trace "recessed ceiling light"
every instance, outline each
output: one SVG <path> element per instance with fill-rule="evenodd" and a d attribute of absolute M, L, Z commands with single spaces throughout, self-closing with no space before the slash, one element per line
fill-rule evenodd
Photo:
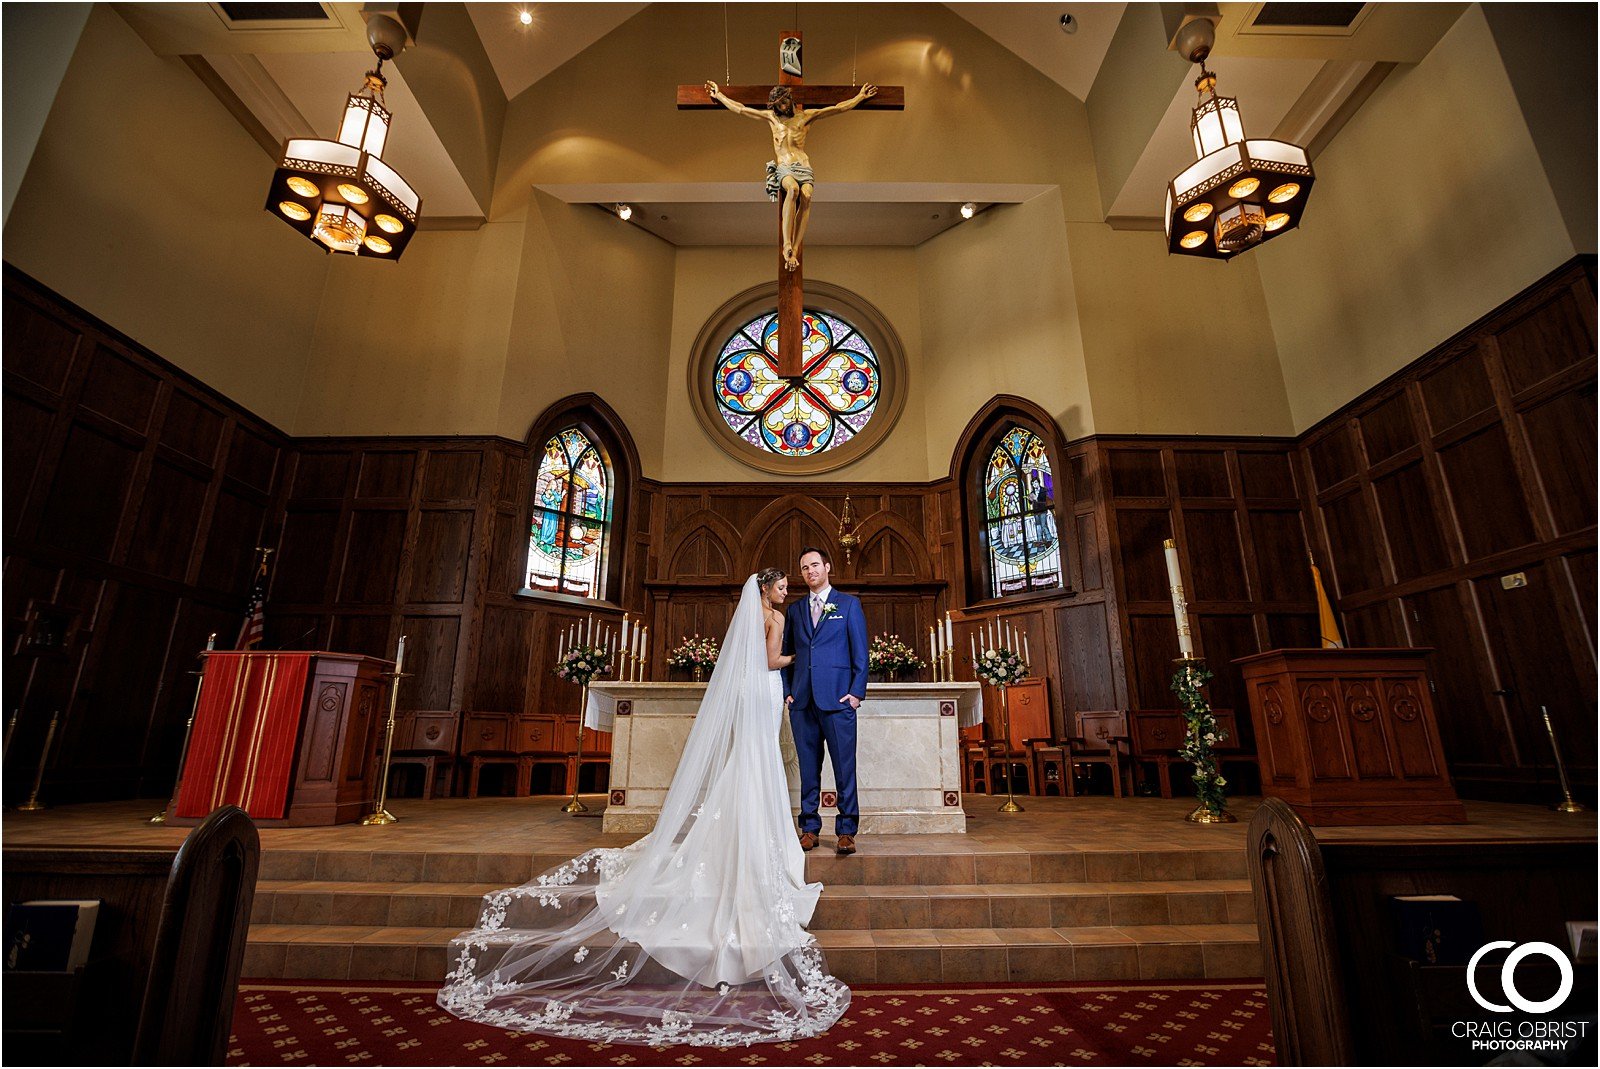
<path fill-rule="evenodd" d="M 960 206 L 960 213 L 963 218 L 969 220 L 975 216 L 977 209 L 975 202 L 967 202 Z"/>
<path fill-rule="evenodd" d="M 1068 34 L 1075 34 L 1078 29 L 1078 22 L 1072 14 L 1068 13 L 1064 13 L 1060 16 L 1059 23 L 1063 31 Z"/>
<path fill-rule="evenodd" d="M 630 205 L 623 203 L 618 203 L 615 209 L 616 213 L 621 220 L 625 222 L 630 220 L 633 213 L 633 209 Z"/>
<path fill-rule="evenodd" d="M 526 9 L 521 9 L 518 14 L 518 20 L 522 26 L 528 26 L 532 24 L 533 18 L 532 12 Z"/>

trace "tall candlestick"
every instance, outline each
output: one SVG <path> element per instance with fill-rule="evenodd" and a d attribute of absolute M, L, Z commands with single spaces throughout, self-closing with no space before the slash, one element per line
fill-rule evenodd
<path fill-rule="evenodd" d="M 621 624 L 620 643 L 620 648 L 624 650 L 629 649 L 628 641 L 629 639 L 629 619 L 628 614 L 624 613 Z"/>
<path fill-rule="evenodd" d="M 953 645 L 953 625 L 950 612 L 945 613 L 944 628 L 944 648 L 949 650 Z"/>
<path fill-rule="evenodd" d="M 1187 660 L 1193 659 L 1194 652 L 1187 612 L 1187 605 L 1179 565 L 1177 550 L 1174 539 L 1166 539 L 1163 543 L 1169 577 L 1169 581 L 1179 641 L 1180 656 Z"/>
<path fill-rule="evenodd" d="M 937 670 L 938 656 L 938 641 L 936 635 L 936 629 L 931 625 L 929 629 L 930 649 L 930 662 L 934 667 L 934 681 L 938 680 Z"/>
<path fill-rule="evenodd" d="M 971 647 L 971 655 L 974 665 L 976 665 L 978 658 L 976 633 L 969 633 L 969 640 Z"/>

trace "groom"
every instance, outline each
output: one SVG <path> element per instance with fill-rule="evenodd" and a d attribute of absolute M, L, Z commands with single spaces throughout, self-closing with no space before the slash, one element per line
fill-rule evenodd
<path fill-rule="evenodd" d="M 784 692 L 800 767 L 801 791 L 799 822 L 801 848 L 807 852 L 815 848 L 821 825 L 819 809 L 823 747 L 826 742 L 838 791 L 836 824 L 838 855 L 856 853 L 854 838 L 859 824 L 856 778 L 856 711 L 865 695 L 868 671 L 868 632 L 859 600 L 830 588 L 831 562 L 826 551 L 808 546 L 799 557 L 800 570 L 809 595 L 787 608 L 782 651 L 795 657 L 783 671 Z"/>

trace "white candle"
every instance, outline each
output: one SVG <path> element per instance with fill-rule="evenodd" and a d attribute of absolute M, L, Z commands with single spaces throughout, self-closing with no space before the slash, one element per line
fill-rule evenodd
<path fill-rule="evenodd" d="M 628 650 L 629 626 L 629 620 L 628 616 L 625 612 L 622 618 L 620 640 L 620 648 L 624 650 Z"/>
<path fill-rule="evenodd" d="M 978 658 L 976 633 L 969 633 L 969 641 L 971 645 L 971 654 L 974 665 L 976 665 Z"/>
<path fill-rule="evenodd" d="M 944 627 L 944 644 L 946 649 L 953 647 L 953 625 L 950 613 L 948 611 L 945 616 Z"/>
<path fill-rule="evenodd" d="M 566 640 L 567 636 L 565 632 L 562 632 L 559 637 L 558 648 L 558 660 L 564 655 L 566 647 Z"/>
<path fill-rule="evenodd" d="M 1180 654 L 1184 659 L 1192 659 L 1194 652 L 1187 612 L 1185 594 L 1179 567 L 1178 555 L 1174 539 L 1166 539 L 1163 543 L 1169 577 L 1169 581 L 1178 635 Z"/>
<path fill-rule="evenodd" d="M 1024 631 L 1022 635 L 1023 655 L 1024 662 L 1031 666 L 1031 656 L 1029 652 L 1028 634 Z"/>

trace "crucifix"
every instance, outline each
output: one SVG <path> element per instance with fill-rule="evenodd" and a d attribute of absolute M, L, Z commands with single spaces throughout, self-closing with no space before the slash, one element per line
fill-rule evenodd
<path fill-rule="evenodd" d="M 770 122 L 776 159 L 767 164 L 766 188 L 769 198 L 779 203 L 778 375 L 786 379 L 802 378 L 803 301 L 802 258 L 804 233 L 809 220 L 814 175 L 805 148 L 807 126 L 818 119 L 859 107 L 877 110 L 904 110 L 903 86 L 810 86 L 803 84 L 800 30 L 781 33 L 778 85 L 717 86 L 716 82 L 678 86 L 677 106 L 681 111 L 722 107 L 741 114 Z"/>

